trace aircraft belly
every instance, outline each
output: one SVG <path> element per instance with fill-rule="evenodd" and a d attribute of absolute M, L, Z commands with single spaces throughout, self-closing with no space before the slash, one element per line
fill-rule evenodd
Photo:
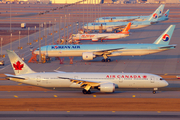
<path fill-rule="evenodd" d="M 152 88 L 159 87 L 158 83 L 156 82 L 152 83 L 148 80 L 121 80 L 123 81 L 119 82 L 118 87 L 121 88 Z"/>
<path fill-rule="evenodd" d="M 114 52 L 111 54 L 107 56 L 138 56 L 150 54 L 156 53 L 164 50 L 160 50 L 158 49 L 159 50 L 155 49 L 147 49 L 141 50 L 143 49 L 136 50 L 133 49 L 129 50 L 123 50 Z"/>
<path fill-rule="evenodd" d="M 49 51 L 48 54 L 49 57 L 61 57 L 65 56 L 63 57 L 76 56 L 82 56 L 82 51 L 78 50 L 77 51 L 73 50 L 69 50 L 65 51 L 64 50 L 61 50 L 57 51 Z"/>

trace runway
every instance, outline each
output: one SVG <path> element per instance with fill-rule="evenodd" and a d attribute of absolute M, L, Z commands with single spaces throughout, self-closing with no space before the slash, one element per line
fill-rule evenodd
<path fill-rule="evenodd" d="M 166 78 L 170 86 L 163 88 L 159 88 L 156 94 L 152 94 L 152 89 L 116 89 L 115 93 L 102 93 L 97 90 L 92 90 L 92 94 L 82 94 L 82 89 L 60 88 L 48 89 L 22 84 L 7 80 L 0 80 L 0 119 L 10 120 L 14 119 L 19 120 L 30 120 L 34 119 L 43 120 L 57 120 L 62 119 L 67 120 L 71 119 L 80 120 L 88 119 L 87 120 L 97 119 L 98 120 L 102 119 L 107 120 L 111 119 L 136 120 L 150 120 L 154 119 L 163 120 L 167 120 L 171 119 L 176 120 L 180 120 L 180 97 L 179 93 L 180 89 L 180 81 L 174 77 Z M 130 30 L 131 35 L 123 39 L 100 42 L 82 41 L 82 44 L 121 44 L 135 43 L 139 44 L 144 43 L 153 43 L 169 25 L 174 24 L 176 25 L 170 44 L 177 44 L 176 49 L 162 52 L 150 55 L 140 56 L 126 56 L 112 57 L 112 62 L 106 63 L 100 62 L 102 58 L 97 58 L 91 61 L 83 61 L 81 57 L 75 57 L 73 63 L 74 64 L 69 64 L 69 58 L 65 56 L 64 64 L 59 64 L 59 60 L 52 59 L 51 63 L 40 64 L 32 63 L 27 63 L 31 56 L 30 46 L 27 45 L 28 40 L 27 36 L 20 40 L 23 50 L 18 49 L 19 40 L 12 43 L 12 48 L 18 55 L 24 55 L 25 61 L 32 70 L 39 72 L 56 70 L 68 72 L 130 72 L 141 73 L 139 72 L 158 74 L 166 76 L 171 75 L 175 76 L 180 74 L 180 49 L 179 45 L 180 43 L 179 38 L 180 28 L 179 5 L 166 4 L 164 11 L 170 8 L 170 20 L 155 24 L 145 28 L 134 30 Z M 144 5 L 109 5 L 111 6 L 106 5 L 102 6 L 104 10 L 102 14 L 103 16 L 116 15 L 147 15 L 152 13 L 158 6 L 149 4 L 146 8 Z M 17 13 L 16 17 L 12 17 L 12 22 L 18 23 L 26 21 L 33 23 L 39 23 L 39 17 L 31 15 L 44 10 L 48 10 L 54 7 L 53 5 L 46 6 L 45 4 L 42 8 L 36 9 L 38 5 L 31 5 L 30 9 L 23 12 L 24 8 L 20 8 L 20 11 L 13 11 Z M 71 22 L 73 21 L 72 25 L 68 30 L 69 33 L 77 33 L 76 27 L 79 29 L 83 24 L 82 19 L 80 19 L 78 27 L 75 22 L 82 17 L 82 6 L 79 6 L 77 12 L 74 7 L 69 10 L 73 18 Z M 6 55 L 6 57 L 0 59 L 5 61 L 5 66 L 0 66 L 0 74 L 8 73 L 12 74 L 14 73 L 6 53 L 6 49 L 10 49 L 10 44 L 2 46 L 2 53 Z M 39 33 L 34 33 L 29 36 L 29 39 L 32 44 L 33 48 L 38 48 L 39 46 L 37 42 L 33 41 L 39 37 Z M 9 13 L 6 13 L 6 8 L 10 9 L 1 5 L 2 13 L 3 14 L 1 22 L 5 23 L 9 22 Z M 42 22 L 52 21 L 52 12 L 42 17 Z M 48 34 L 47 39 L 48 44 L 52 43 L 53 37 Z M 59 39 L 59 31 L 54 34 L 54 40 Z M 51 32 L 53 27 L 47 28 L 47 33 Z M 60 37 L 64 36 L 64 31 L 60 30 Z M 54 30 L 59 30 L 59 24 L 57 23 Z M 56 10 L 55 14 L 55 18 L 60 19 Z M 44 36 L 44 29 L 42 29 L 40 36 Z M 42 45 L 45 45 L 45 38 L 43 37 Z M 64 11 L 61 11 L 62 16 L 64 16 Z M 65 34 L 67 34 L 67 29 L 65 29 Z M 65 26 L 62 22 L 61 27 Z M 16 8 L 19 5 L 15 5 Z M 94 19 L 92 16 L 91 20 Z M 5 79 L 1 77 L 0 79 Z"/>
<path fill-rule="evenodd" d="M 85 120 L 83 119 L 90 120 L 101 120 L 99 119 L 108 120 L 110 119 L 117 120 L 121 119 L 126 120 L 145 120 L 143 119 L 150 120 L 154 119 L 163 120 L 167 120 L 171 119 L 175 120 L 179 120 L 180 117 L 179 112 L 162 112 L 158 111 L 154 112 L 120 112 L 116 111 L 98 112 L 90 112 L 78 111 L 80 112 L 72 111 L 64 112 L 58 111 L 46 112 L 32 111 L 34 112 L 28 111 L 26 112 L 22 111 L 20 112 L 0 112 L 0 119 L 12 120 L 12 118 L 18 120 L 25 120 L 23 119 L 30 120 L 34 119 L 43 120 L 51 120 L 49 119 L 58 120 L 60 119 L 67 120 L 71 119 L 76 120 Z"/>
<path fill-rule="evenodd" d="M 117 91 L 113 93 L 102 93 L 97 90 L 92 90 L 92 94 L 89 94 L 85 95 L 81 92 L 82 90 L 80 89 L 78 89 L 74 91 L 67 91 L 69 90 L 63 91 L 0 91 L 0 98 L 180 98 L 180 96 L 179 91 L 157 91 L 157 93 L 155 94 L 152 93 L 152 91 Z"/>

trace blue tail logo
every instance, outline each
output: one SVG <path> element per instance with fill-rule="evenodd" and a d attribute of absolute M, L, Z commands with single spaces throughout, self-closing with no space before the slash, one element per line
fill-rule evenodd
<path fill-rule="evenodd" d="M 157 13 L 154 13 L 153 16 L 154 19 L 157 19 L 158 17 Z"/>
<path fill-rule="evenodd" d="M 165 17 L 168 17 L 168 14 L 165 14 Z"/>
<path fill-rule="evenodd" d="M 170 38 L 168 34 L 164 34 L 162 38 L 163 40 L 163 41 L 167 42 L 169 39 Z"/>

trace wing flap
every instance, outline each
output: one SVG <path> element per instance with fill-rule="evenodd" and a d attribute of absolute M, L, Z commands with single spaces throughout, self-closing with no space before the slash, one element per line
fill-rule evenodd
<path fill-rule="evenodd" d="M 81 84 L 81 87 L 91 86 L 95 87 L 93 86 L 99 86 L 101 83 L 98 81 L 93 81 L 78 79 L 71 78 L 61 77 L 57 77 L 61 79 L 66 79 L 71 81 L 72 83 Z"/>
<path fill-rule="evenodd" d="M 108 49 L 96 51 L 94 53 L 95 55 L 106 54 L 111 54 L 111 53 L 125 48 L 116 48 L 114 49 Z"/>

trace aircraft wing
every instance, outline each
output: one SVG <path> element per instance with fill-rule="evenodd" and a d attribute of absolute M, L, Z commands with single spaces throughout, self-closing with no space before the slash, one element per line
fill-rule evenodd
<path fill-rule="evenodd" d="M 109 36 L 102 36 L 104 37 L 99 37 L 96 39 L 100 40 L 104 39 Z"/>
<path fill-rule="evenodd" d="M 69 80 L 73 83 L 80 84 L 82 88 L 87 89 L 85 90 L 89 90 L 91 87 L 95 87 L 100 85 L 102 83 L 98 81 L 94 81 L 86 80 L 78 79 L 63 77 L 57 77 L 61 79 L 65 79 Z"/>
<path fill-rule="evenodd" d="M 120 22 L 128 22 L 133 21 L 140 18 L 140 17 L 131 19 L 123 20 L 117 21 Z"/>
<path fill-rule="evenodd" d="M 127 26 L 125 25 L 116 25 L 118 26 L 113 26 L 113 29 L 122 29 Z"/>
<path fill-rule="evenodd" d="M 20 76 L 16 76 L 9 74 L 4 74 L 6 75 L 6 79 L 11 79 L 22 80 L 26 80 L 26 78 Z"/>
<path fill-rule="evenodd" d="M 125 48 L 117 48 L 115 49 L 108 49 L 96 51 L 93 53 L 96 55 L 101 55 L 106 54 L 106 55 L 110 54 L 111 54 L 111 53 Z"/>

